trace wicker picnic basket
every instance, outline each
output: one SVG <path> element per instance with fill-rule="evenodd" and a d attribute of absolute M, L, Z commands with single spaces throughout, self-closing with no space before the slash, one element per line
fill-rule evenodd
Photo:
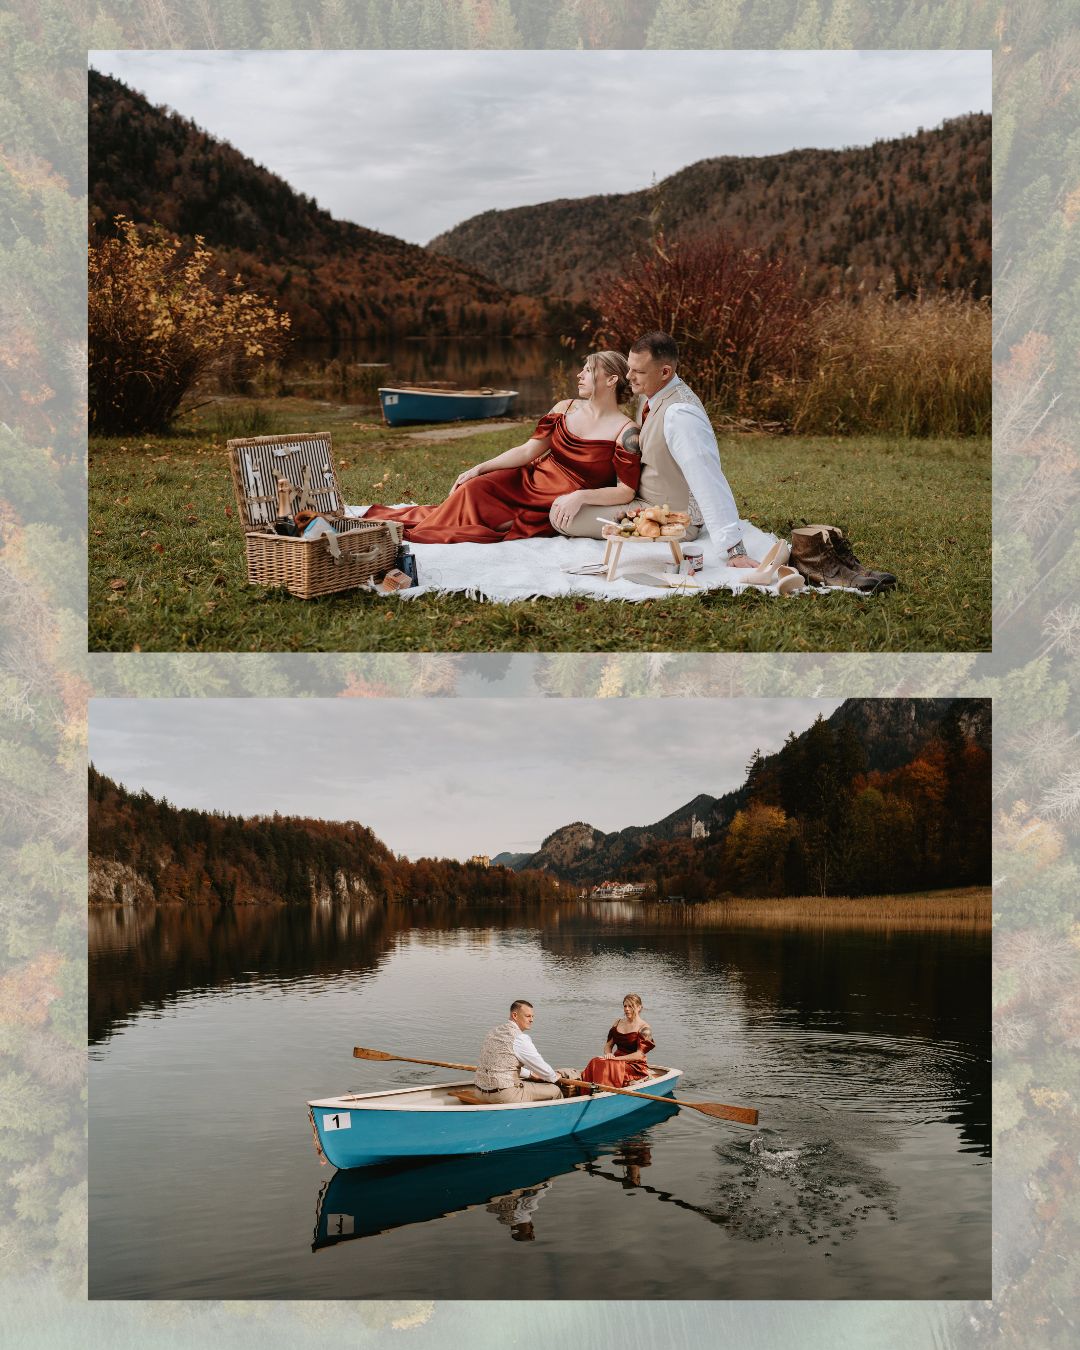
<path fill-rule="evenodd" d="M 330 433 L 304 433 L 287 436 L 268 436 L 227 441 L 231 472 L 245 537 L 248 581 L 262 586 L 282 586 L 300 598 L 309 599 L 367 585 L 372 576 L 393 567 L 402 529 L 395 523 L 346 517 L 333 459 Z M 286 478 L 290 488 L 290 514 L 303 510 L 312 511 L 334 524 L 342 557 L 334 558 L 327 538 L 282 537 L 273 530 L 278 513 L 277 479 Z"/>

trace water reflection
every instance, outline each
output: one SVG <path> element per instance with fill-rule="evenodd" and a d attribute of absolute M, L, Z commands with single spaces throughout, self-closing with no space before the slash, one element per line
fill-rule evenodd
<path fill-rule="evenodd" d="M 515 1261 L 515 1298 L 589 1298 L 612 1277 L 646 1298 L 950 1298 L 982 1296 L 988 1267 L 989 1170 L 978 1156 L 989 1149 L 988 934 L 968 931 L 892 931 L 844 923 L 801 930 L 670 922 L 648 905 L 619 920 L 572 906 L 509 911 L 478 906 L 355 906 L 104 909 L 91 912 L 91 1240 L 93 1297 L 506 1298 L 506 1259 Z M 438 1080 L 440 1071 L 409 1065 L 356 1065 L 350 1051 L 356 1042 L 423 1058 L 468 1061 L 513 996 L 536 1000 L 539 1050 L 556 1063 L 579 1063 L 596 1051 L 626 989 L 640 991 L 658 1040 L 655 1062 L 680 1065 L 687 1098 L 757 1106 L 762 1128 L 753 1132 L 684 1113 L 633 1116 L 634 1134 L 580 1137 L 535 1149 L 334 1176 L 319 1202 L 315 1250 L 363 1236 L 362 1258 L 297 1260 L 297 1214 L 305 1241 L 320 1184 L 302 1103 L 347 1088 L 363 1091 Z M 131 1188 L 131 1157 L 157 1159 Z"/>
<path fill-rule="evenodd" d="M 538 416 L 548 410 L 554 400 L 574 394 L 572 376 L 586 353 L 584 345 L 577 351 L 554 338 L 460 338 L 360 340 L 344 343 L 294 342 L 282 366 L 282 393 L 315 398 L 341 397 L 349 402 L 376 404 L 372 391 L 379 384 L 449 381 L 461 387 L 515 388 L 520 394 L 513 411 L 518 416 Z"/>
<path fill-rule="evenodd" d="M 177 995 L 251 983 L 375 970 L 392 946 L 394 935 L 409 926 L 409 920 L 381 906 L 284 905 L 96 907 L 89 912 L 88 939 L 90 982 L 89 1043 L 96 1044 L 145 1006 L 160 1008 Z"/>
<path fill-rule="evenodd" d="M 801 1239 L 809 1246 L 828 1239 L 833 1245 L 855 1236 L 859 1226 L 877 1214 L 894 1221 L 897 1217 L 897 1188 L 887 1182 L 879 1168 L 844 1152 L 829 1140 L 792 1147 L 757 1134 L 749 1140 L 731 1140 L 717 1146 L 717 1177 L 709 1204 L 697 1203 L 641 1181 L 639 1160 L 634 1153 L 612 1159 L 622 1170 L 607 1170 L 596 1161 L 585 1164 L 583 1170 L 593 1177 L 637 1189 L 661 1202 L 694 1214 L 723 1229 L 731 1238 L 752 1242 L 785 1237 Z"/>
<path fill-rule="evenodd" d="M 600 1158 L 608 1156 L 627 1186 L 639 1186 L 641 1170 L 651 1162 L 651 1144 L 645 1134 L 676 1113 L 674 1108 L 651 1104 L 635 1113 L 635 1132 L 628 1136 L 612 1125 L 580 1133 L 554 1143 L 417 1164 L 395 1164 L 336 1172 L 321 1188 L 317 1202 L 313 1251 L 347 1241 L 430 1221 L 480 1205 L 516 1241 L 534 1241 L 542 1222 L 541 1203 L 560 1177 L 596 1166 Z"/>
<path fill-rule="evenodd" d="M 497 933 L 548 922 L 549 910 L 541 906 L 527 913 L 497 907 L 473 909 L 464 914 L 452 904 L 433 902 L 420 905 L 380 904 L 102 906 L 90 908 L 88 920 L 88 951 L 90 970 L 90 1043 L 95 1044 L 145 1006 L 160 1007 L 175 996 L 247 983 L 286 981 L 377 970 L 401 937 L 409 933 L 439 946 L 464 929 Z"/>
<path fill-rule="evenodd" d="M 725 1045 L 739 1050 L 741 1093 L 754 1104 L 809 1103 L 818 1111 L 857 1112 L 913 1124 L 929 1119 L 946 1119 L 957 1125 L 964 1147 L 985 1154 L 989 1151 L 988 935 L 962 925 L 955 931 L 909 929 L 885 933 L 875 926 L 841 921 L 809 931 L 670 920 L 670 906 L 613 903 L 522 908 L 462 907 L 435 902 L 418 905 L 94 907 L 89 914 L 90 1040 L 97 1044 L 144 1008 L 161 1009 L 176 997 L 243 985 L 332 981 L 346 974 L 375 975 L 405 943 L 439 954 L 480 946 L 493 953 L 510 939 L 540 952 L 563 989 L 588 989 L 599 971 L 621 963 L 658 987 L 670 988 L 691 1030 L 708 1043 L 723 1016 Z"/>
<path fill-rule="evenodd" d="M 666 907 L 629 905 L 626 920 L 609 924 L 605 915 L 618 903 L 584 907 L 592 913 L 566 915 L 539 935 L 545 950 L 571 970 L 614 955 L 639 969 L 646 962 L 677 974 L 689 1008 L 701 1010 L 701 1035 L 715 1034 L 710 1025 L 721 1005 L 732 1011 L 745 1052 L 743 1091 L 751 1101 L 811 1102 L 828 1112 L 856 1111 L 911 1123 L 942 1118 L 957 1124 L 966 1147 L 988 1156 L 990 1107 L 989 1040 L 986 1013 L 989 1002 L 989 934 L 964 921 L 953 927 L 882 927 L 857 921 L 819 922 L 812 931 L 761 926 L 667 922 Z"/>

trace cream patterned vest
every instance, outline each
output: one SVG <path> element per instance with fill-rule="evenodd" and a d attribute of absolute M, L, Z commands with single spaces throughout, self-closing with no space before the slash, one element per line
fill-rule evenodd
<path fill-rule="evenodd" d="M 671 509 L 688 512 L 694 525 L 702 525 L 701 513 L 690 492 L 684 475 L 668 449 L 664 433 L 665 411 L 677 404 L 690 404 L 705 413 L 702 402 L 681 380 L 665 393 L 649 400 L 649 413 L 640 434 L 642 466 L 638 497 L 651 505 L 667 504 Z"/>
<path fill-rule="evenodd" d="M 516 1027 L 513 1022 L 508 1021 L 490 1030 L 482 1044 L 475 1076 L 475 1086 L 488 1091 L 493 1091 L 512 1087 L 520 1081 L 520 1065 L 514 1053 L 513 1044 Z"/>

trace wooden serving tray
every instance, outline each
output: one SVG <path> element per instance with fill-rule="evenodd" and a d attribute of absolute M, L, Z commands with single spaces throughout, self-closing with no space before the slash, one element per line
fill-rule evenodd
<path fill-rule="evenodd" d="M 652 544 L 665 544 L 670 545 L 673 558 L 677 566 L 682 562 L 683 556 L 678 541 L 685 536 L 685 526 L 678 535 L 669 535 L 650 538 L 633 535 L 613 535 L 605 536 L 607 546 L 604 555 L 603 562 L 607 567 L 607 579 L 612 582 L 616 577 L 617 569 L 623 544 L 627 542 L 636 542 Z"/>
<path fill-rule="evenodd" d="M 672 540 L 678 541 L 685 538 L 686 526 L 680 526 L 678 534 L 673 534 L 651 537 L 643 536 L 635 534 L 631 535 L 613 535 L 605 536 L 605 539 L 621 540 L 623 542 L 660 543 L 666 543 Z"/>

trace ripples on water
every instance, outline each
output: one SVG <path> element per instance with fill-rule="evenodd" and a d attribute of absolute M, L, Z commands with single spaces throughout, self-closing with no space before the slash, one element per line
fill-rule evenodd
<path fill-rule="evenodd" d="M 823 1110 L 887 1116 L 896 1123 L 918 1124 L 947 1118 L 949 1112 L 967 1104 L 963 1095 L 957 1091 L 957 1069 L 971 1065 L 971 1050 L 958 1043 L 892 1035 L 825 1032 L 786 1027 L 758 1028 L 752 1036 L 759 1044 L 761 1073 L 747 1077 L 747 1087 L 760 1097 L 813 1101 Z"/>
<path fill-rule="evenodd" d="M 988 942 L 980 936 L 835 932 L 832 936 L 664 929 L 576 920 L 564 913 L 526 927 L 516 916 L 469 914 L 411 922 L 279 913 L 216 922 L 212 915 L 143 916 L 120 931 L 111 919 L 92 951 L 92 1284 L 96 1297 L 500 1297 L 510 1277 L 516 1297 L 591 1298 L 617 1252 L 619 1273 L 645 1298 L 959 1298 L 984 1296 L 989 1239 L 987 1030 L 984 995 Z M 408 1175 L 327 1174 L 316 1166 L 302 1104 L 312 1096 L 452 1079 L 447 1070 L 351 1059 L 354 1043 L 423 1058 L 473 1062 L 483 1034 L 515 996 L 534 999 L 536 1042 L 551 1063 L 579 1065 L 596 1052 L 629 989 L 642 993 L 658 1042 L 654 1063 L 681 1065 L 686 1098 L 756 1105 L 760 1128 L 724 1126 L 689 1112 L 636 1116 L 630 1132 L 617 1138 L 440 1165 Z M 316 1211 L 340 1217 L 339 1241 L 310 1266 L 297 1236 Z M 507 1221 L 528 1191 L 530 1234 L 515 1237 Z M 156 1165 L 129 1186 L 131 1158 L 149 1156 Z"/>

